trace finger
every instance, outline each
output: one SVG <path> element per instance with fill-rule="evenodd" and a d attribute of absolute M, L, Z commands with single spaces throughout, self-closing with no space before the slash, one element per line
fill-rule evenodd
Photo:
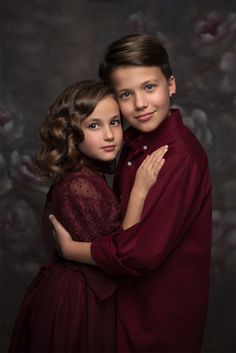
<path fill-rule="evenodd" d="M 153 162 L 156 166 L 161 161 L 168 150 L 169 149 L 165 149 L 161 151 L 156 157 Z"/>
<path fill-rule="evenodd" d="M 168 150 L 168 145 L 164 145 L 166 146 L 163 146 L 158 149 L 151 154 L 149 160 L 148 158 L 147 163 L 151 165 L 155 160 L 160 159 L 161 159 Z"/>
<path fill-rule="evenodd" d="M 56 232 L 54 228 L 52 229 L 52 233 L 54 240 L 58 241 L 58 237 Z"/>
<path fill-rule="evenodd" d="M 168 151 L 168 145 L 163 145 L 165 146 L 162 146 L 153 152 L 152 153 L 151 155 L 147 155 L 146 157 L 141 164 L 140 167 L 148 168 L 152 168 L 155 167 L 155 164 L 157 160 L 159 164 L 159 161 L 163 158 L 164 154 Z"/>
<path fill-rule="evenodd" d="M 49 218 L 50 222 L 52 223 L 54 227 L 56 227 L 58 222 L 57 218 L 53 215 L 51 214 L 50 213 Z"/>
<path fill-rule="evenodd" d="M 57 232 L 56 236 L 56 238 L 58 234 L 62 234 L 59 232 L 65 231 L 64 227 L 61 224 L 54 215 L 49 215 L 49 219 L 51 222 L 54 228 L 55 232 L 56 234 Z"/>
<path fill-rule="evenodd" d="M 140 165 L 139 168 L 145 166 L 145 165 L 149 159 L 150 157 L 150 155 L 147 155 Z"/>
<path fill-rule="evenodd" d="M 162 148 L 161 150 L 157 151 L 156 152 L 152 157 L 146 164 L 146 168 L 150 168 L 152 170 L 156 170 L 156 169 L 160 162 L 163 158 L 165 154 L 168 150 L 167 148 Z"/>
<path fill-rule="evenodd" d="M 158 175 L 163 166 L 165 162 L 165 160 L 163 157 L 157 165 L 156 164 L 155 175 Z"/>
<path fill-rule="evenodd" d="M 169 146 L 167 145 L 163 145 L 165 146 L 162 146 L 154 151 L 152 152 L 151 156 L 155 156 L 159 154 L 160 153 L 162 153 L 162 151 L 168 149 Z"/>

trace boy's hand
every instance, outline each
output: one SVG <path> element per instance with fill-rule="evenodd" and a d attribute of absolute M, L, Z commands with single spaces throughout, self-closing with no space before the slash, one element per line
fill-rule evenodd
<path fill-rule="evenodd" d="M 56 218 L 56 217 L 50 214 L 49 219 L 53 225 L 54 229 L 53 235 L 56 242 L 56 246 L 59 253 L 62 257 L 68 260 L 73 261 L 79 262 L 91 265 L 97 265 L 91 255 L 91 242 L 84 242 L 74 241 L 70 235 L 62 225 Z"/>
<path fill-rule="evenodd" d="M 54 228 L 53 232 L 53 236 L 55 240 L 56 244 L 56 249 L 57 247 L 58 252 L 62 257 L 66 258 L 68 257 L 68 253 L 69 247 L 73 241 L 70 235 L 62 225 L 56 218 L 54 215 L 49 215 L 49 219 L 51 222 Z"/>

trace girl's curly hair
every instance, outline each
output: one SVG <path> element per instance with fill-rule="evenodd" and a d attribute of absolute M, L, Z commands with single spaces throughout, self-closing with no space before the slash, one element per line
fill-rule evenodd
<path fill-rule="evenodd" d="M 78 144 L 82 142 L 84 137 L 81 128 L 81 122 L 93 112 L 99 102 L 107 96 L 115 97 L 111 88 L 106 85 L 102 82 L 90 80 L 85 80 L 73 84 L 64 90 L 51 107 L 50 105 L 46 118 L 42 124 L 39 131 L 39 135 L 43 145 L 41 149 L 36 156 L 36 170 L 40 177 L 45 180 L 56 180 L 73 170 L 79 169 L 82 162 Z"/>

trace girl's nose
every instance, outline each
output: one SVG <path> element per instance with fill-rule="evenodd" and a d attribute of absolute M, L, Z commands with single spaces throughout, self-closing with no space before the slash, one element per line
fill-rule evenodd
<path fill-rule="evenodd" d="M 110 141 L 114 139 L 114 135 L 112 129 L 109 127 L 108 127 L 104 129 L 104 140 L 106 140 Z"/>

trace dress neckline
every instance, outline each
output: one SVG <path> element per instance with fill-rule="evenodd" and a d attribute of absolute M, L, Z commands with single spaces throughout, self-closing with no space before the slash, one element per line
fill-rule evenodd
<path fill-rule="evenodd" d="M 114 174 L 115 169 L 116 165 L 116 160 L 111 161 L 107 162 L 107 161 L 96 160 L 83 155 L 82 158 L 82 165 L 83 165 L 93 170 L 94 170 L 100 174 Z"/>

